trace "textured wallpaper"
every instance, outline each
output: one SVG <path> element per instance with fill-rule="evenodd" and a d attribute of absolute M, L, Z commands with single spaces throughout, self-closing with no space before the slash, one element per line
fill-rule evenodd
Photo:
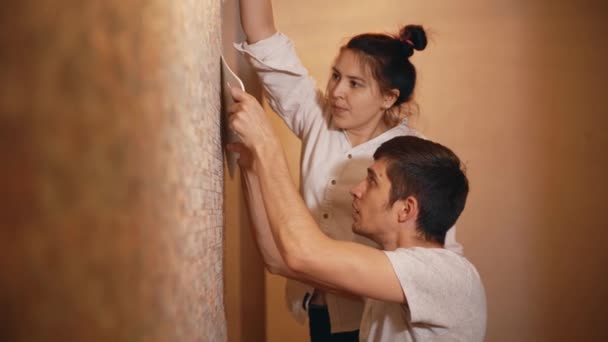
<path fill-rule="evenodd" d="M 220 1 L 36 0 L 25 0 L 8 5 L 0 14 L 0 116 L 0 187 L 3 193 L 0 202 L 0 341 L 222 341 L 227 338 L 223 300 L 223 192 L 223 171 L 219 129 Z"/>

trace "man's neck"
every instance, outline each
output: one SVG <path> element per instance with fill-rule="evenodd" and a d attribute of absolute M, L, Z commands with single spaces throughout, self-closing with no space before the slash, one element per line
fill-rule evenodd
<path fill-rule="evenodd" d="M 434 241 L 430 241 L 424 238 L 419 232 L 412 228 L 413 229 L 402 229 L 397 233 L 390 235 L 389 234 L 382 236 L 375 240 L 381 245 L 383 250 L 391 251 L 400 248 L 422 247 L 423 248 L 443 248 L 443 245 L 439 243 Z"/>

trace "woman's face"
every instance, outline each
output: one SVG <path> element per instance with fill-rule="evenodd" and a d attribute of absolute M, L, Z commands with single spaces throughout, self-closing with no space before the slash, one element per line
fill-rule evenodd
<path fill-rule="evenodd" d="M 354 130 L 370 128 L 375 128 L 383 117 L 385 110 L 394 104 L 395 97 L 381 94 L 378 82 L 374 78 L 370 70 L 361 62 L 356 53 L 348 49 L 343 49 L 337 58 L 333 67 L 327 87 L 327 95 L 334 125 L 338 128 L 348 130 Z"/>

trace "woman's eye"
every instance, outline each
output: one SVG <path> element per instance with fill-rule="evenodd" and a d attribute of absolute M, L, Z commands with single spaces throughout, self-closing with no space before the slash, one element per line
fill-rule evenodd
<path fill-rule="evenodd" d="M 339 75 L 338 74 L 334 72 L 335 73 L 332 73 L 331 77 L 333 80 L 337 80 L 339 79 Z"/>
<path fill-rule="evenodd" d="M 356 88 L 360 87 L 360 84 L 355 81 L 351 81 L 350 84 L 352 88 Z"/>

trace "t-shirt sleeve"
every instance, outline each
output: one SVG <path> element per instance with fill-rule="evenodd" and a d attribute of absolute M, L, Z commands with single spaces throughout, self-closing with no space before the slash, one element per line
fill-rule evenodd
<path fill-rule="evenodd" d="M 411 323 L 423 323 L 448 328 L 452 327 L 460 322 L 468 320 L 469 312 L 467 302 L 471 296 L 473 276 L 471 272 L 472 265 L 464 258 L 450 251 L 442 249 L 420 248 L 401 248 L 394 251 L 385 251 L 399 280 L 405 295 L 411 318 Z"/>
<path fill-rule="evenodd" d="M 249 61 L 260 79 L 269 103 L 273 109 L 284 121 L 290 129 L 300 138 L 304 136 L 316 120 L 322 120 L 323 99 L 314 82 L 301 62 L 297 55 L 292 41 L 278 31 L 272 36 L 252 44 L 242 42 L 234 45 L 237 50 Z"/>

